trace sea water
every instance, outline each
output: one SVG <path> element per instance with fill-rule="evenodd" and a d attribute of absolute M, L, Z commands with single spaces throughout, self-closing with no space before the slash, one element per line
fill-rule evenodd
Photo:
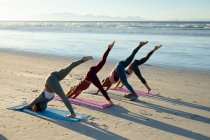
<path fill-rule="evenodd" d="M 37 22 L 25 21 L 0 21 L 0 49 L 4 49 L 16 51 L 37 53 L 45 55 L 50 55 L 66 57 L 80 57 L 86 55 L 91 55 L 99 60 L 109 44 L 113 41 L 117 41 L 109 55 L 108 60 L 118 61 L 123 60 L 130 55 L 133 49 L 143 40 L 147 40 L 150 42 L 138 51 L 138 53 L 134 59 L 140 59 L 143 57 L 157 45 L 161 44 L 164 46 L 153 54 L 146 64 L 159 66 L 163 66 L 187 69 L 192 69 L 206 71 L 210 71 L 210 22 L 172 22 L 138 21 L 121 22 L 117 21 L 116 22 L 112 21 L 87 21 L 79 22 L 62 21 L 58 22 L 46 21 Z"/>

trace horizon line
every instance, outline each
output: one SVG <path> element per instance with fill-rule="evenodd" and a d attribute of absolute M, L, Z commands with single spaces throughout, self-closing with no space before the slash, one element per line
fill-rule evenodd
<path fill-rule="evenodd" d="M 0 18 L 0 22 L 210 22 L 210 20 L 1 20 Z"/>

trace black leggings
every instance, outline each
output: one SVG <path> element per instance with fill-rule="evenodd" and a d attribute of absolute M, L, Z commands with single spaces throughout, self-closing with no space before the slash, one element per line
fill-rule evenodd
<path fill-rule="evenodd" d="M 154 52 L 155 51 L 150 51 L 147 55 L 147 56 L 139 60 L 133 60 L 135 61 L 131 64 L 131 68 L 136 75 L 141 81 L 143 84 L 146 84 L 146 80 L 142 77 L 141 73 L 138 67 L 139 66 L 145 63 L 150 57 Z"/>

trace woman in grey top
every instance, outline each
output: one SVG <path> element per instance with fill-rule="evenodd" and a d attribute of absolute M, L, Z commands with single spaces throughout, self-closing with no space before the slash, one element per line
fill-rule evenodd
<path fill-rule="evenodd" d="M 57 94 L 62 100 L 70 112 L 71 113 L 66 116 L 69 117 L 76 117 L 76 115 L 73 109 L 71 104 L 65 95 L 65 94 L 59 82 L 60 81 L 64 79 L 70 72 L 72 69 L 81 64 L 93 58 L 92 56 L 86 56 L 79 60 L 73 62 L 68 66 L 66 68 L 62 69 L 59 71 L 51 72 L 46 81 L 44 90 L 42 92 L 32 103 L 21 108 L 18 110 L 29 109 L 30 109 L 34 111 L 44 111 L 47 107 L 48 102 L 52 100 L 54 98 L 54 94 Z"/>

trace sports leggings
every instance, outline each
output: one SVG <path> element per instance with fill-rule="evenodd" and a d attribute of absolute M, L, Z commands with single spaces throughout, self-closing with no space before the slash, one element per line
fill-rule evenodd
<path fill-rule="evenodd" d="M 146 57 L 143 58 L 139 60 L 133 60 L 135 61 L 131 64 L 131 68 L 134 72 L 136 76 L 140 79 L 143 84 L 146 84 L 146 80 L 142 77 L 141 73 L 138 67 L 139 66 L 145 63 L 150 57 L 154 52 L 153 50 L 149 52 Z"/>
<path fill-rule="evenodd" d="M 121 80 L 121 81 L 131 93 L 135 94 L 135 92 L 131 85 L 128 83 L 126 76 L 125 68 L 131 63 L 139 49 L 142 47 L 139 46 L 135 48 L 132 53 L 126 60 L 122 61 L 119 62 L 116 67 L 115 70 L 116 71 L 118 75 Z"/>
<path fill-rule="evenodd" d="M 74 113 L 74 111 L 71 104 L 68 100 L 59 82 L 60 81 L 64 79 L 70 72 L 71 70 L 80 64 L 84 62 L 81 60 L 77 60 L 79 61 L 72 62 L 69 66 L 65 68 L 60 70 L 61 71 L 52 72 L 48 78 L 47 78 L 46 82 L 47 86 L 61 98 L 65 105 L 71 113 Z"/>
<path fill-rule="evenodd" d="M 90 67 L 89 71 L 86 74 L 85 79 L 89 81 L 95 85 L 101 92 L 106 99 L 109 100 L 110 100 L 110 99 L 107 93 L 102 86 L 97 76 L 97 73 L 101 70 L 105 63 L 108 55 L 111 49 L 109 47 L 103 55 L 102 59 L 97 65 Z M 74 98 L 75 98 L 80 94 L 82 90 L 86 90 L 89 87 L 90 83 L 89 85 L 86 81 L 82 80 L 71 93 L 67 94 L 70 95 L 67 97 L 73 97 L 71 96 L 75 95 Z"/>

